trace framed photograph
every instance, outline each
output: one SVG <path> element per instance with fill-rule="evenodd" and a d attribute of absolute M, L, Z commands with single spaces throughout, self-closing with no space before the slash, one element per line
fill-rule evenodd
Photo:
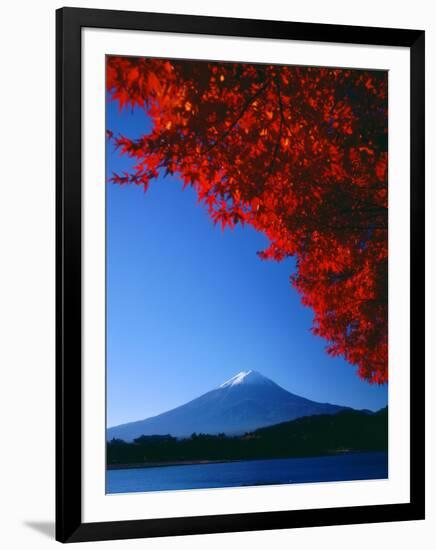
<path fill-rule="evenodd" d="M 57 540 L 66 542 L 424 519 L 424 31 L 65 8 L 57 10 Z"/>

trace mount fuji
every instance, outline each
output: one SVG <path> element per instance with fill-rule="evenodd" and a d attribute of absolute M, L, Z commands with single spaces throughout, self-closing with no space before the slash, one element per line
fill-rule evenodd
<path fill-rule="evenodd" d="M 334 414 L 348 408 L 328 403 L 319 403 L 291 393 L 258 372 L 250 370 L 241 372 L 216 388 L 183 405 L 153 417 L 112 427 L 107 429 L 107 440 L 114 438 L 130 441 L 142 435 L 164 435 L 169 434 L 175 437 L 188 437 L 193 433 L 237 435 L 260 428 L 306 416 L 325 414 Z"/>

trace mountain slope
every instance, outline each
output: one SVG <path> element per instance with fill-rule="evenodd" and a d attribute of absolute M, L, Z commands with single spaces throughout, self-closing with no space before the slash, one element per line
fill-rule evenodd
<path fill-rule="evenodd" d="M 142 435 L 158 435 L 169 434 L 176 437 L 185 437 L 195 433 L 237 435 L 263 427 L 305 416 L 324 414 L 334 414 L 345 408 L 327 403 L 318 403 L 290 393 L 269 379 L 254 370 L 240 373 L 217 388 L 183 405 L 159 415 L 142 420 L 108 428 L 107 439 L 115 438 L 130 441 Z"/>

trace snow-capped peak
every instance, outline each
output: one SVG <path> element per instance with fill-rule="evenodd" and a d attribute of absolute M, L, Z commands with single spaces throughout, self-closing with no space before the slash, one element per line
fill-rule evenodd
<path fill-rule="evenodd" d="M 219 386 L 219 388 L 223 388 L 235 386 L 240 384 L 269 382 L 269 380 L 265 377 L 256 371 L 252 370 L 242 371 L 237 374 Z"/>

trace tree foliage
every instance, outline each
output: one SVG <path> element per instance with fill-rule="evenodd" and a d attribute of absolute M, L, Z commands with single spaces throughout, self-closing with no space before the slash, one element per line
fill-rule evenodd
<path fill-rule="evenodd" d="M 322 456 L 347 452 L 363 452 L 386 451 L 388 447 L 388 409 L 384 408 L 373 414 L 362 411 L 345 410 L 333 415 L 313 415 L 263 428 L 238 436 L 199 434 L 192 434 L 190 438 L 179 439 L 169 436 L 142 436 L 129 443 L 119 439 L 113 439 L 107 442 L 107 466 L 132 464 L 155 465 L 159 463 L 170 463 L 199 462 L 207 460 L 237 460 L 283 458 L 310 456 Z"/>
<path fill-rule="evenodd" d="M 120 151 L 137 160 L 131 173 L 113 174 L 112 182 L 141 185 L 147 190 L 150 180 L 161 174 L 178 174 L 186 186 L 193 187 L 215 223 L 232 229 L 238 223 L 250 225 L 268 237 L 269 247 L 257 254 L 263 259 L 281 260 L 295 255 L 298 270 L 290 279 L 301 295 L 303 303 L 314 310 L 313 332 L 328 340 L 328 354 L 343 357 L 358 368 L 358 376 L 370 382 L 383 383 L 387 381 L 387 269 L 388 265 L 387 216 L 387 72 L 380 71 L 170 60 L 113 56 L 107 60 L 107 88 L 111 98 L 119 103 L 120 108 L 142 106 L 152 118 L 152 131 L 138 139 L 108 134 Z"/>

